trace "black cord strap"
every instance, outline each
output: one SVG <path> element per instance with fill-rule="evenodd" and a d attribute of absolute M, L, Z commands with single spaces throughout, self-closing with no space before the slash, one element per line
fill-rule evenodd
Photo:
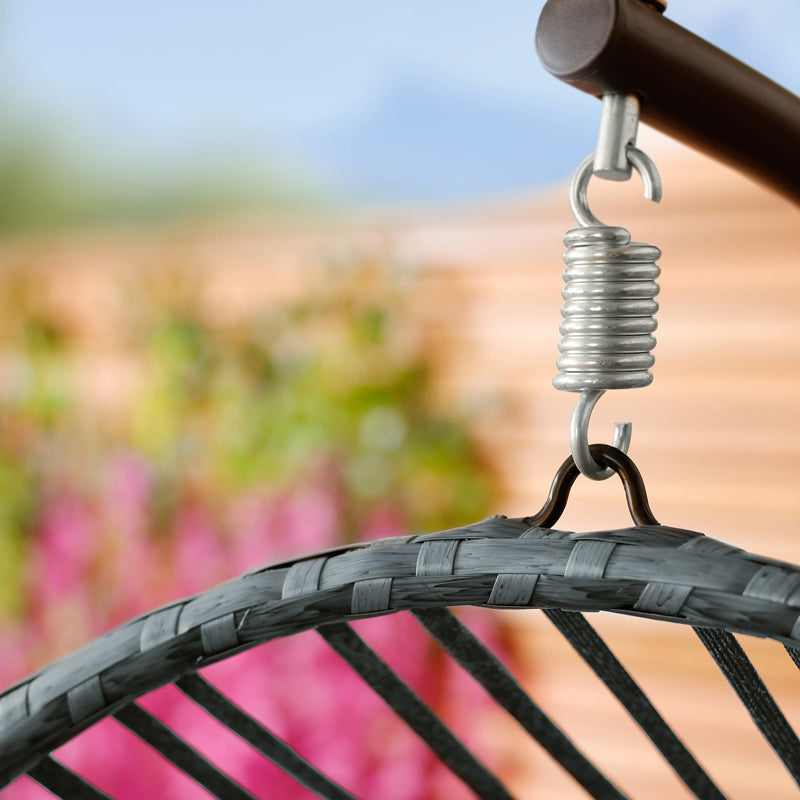
<path fill-rule="evenodd" d="M 543 611 L 551 621 L 622 704 L 625 709 L 650 739 L 677 775 L 697 798 L 724 800 L 724 795 L 652 704 L 642 690 L 593 628 L 580 613 L 552 609 Z"/>
<path fill-rule="evenodd" d="M 176 681 L 177 687 L 232 731 L 241 737 L 303 786 L 326 800 L 355 800 L 354 796 L 313 767 L 286 743 L 246 713 L 206 680 L 196 673 L 191 673 Z"/>
<path fill-rule="evenodd" d="M 331 646 L 359 675 L 426 743 L 446 766 L 466 784 L 481 800 L 514 800 L 502 784 L 464 745 L 419 697 L 355 632 L 350 626 L 343 622 L 319 627 L 317 631 Z"/>
<path fill-rule="evenodd" d="M 695 631 L 735 691 L 762 734 L 781 759 L 796 783 L 800 784 L 800 741 L 739 643 L 733 635 L 721 629 L 695 627 Z"/>
<path fill-rule="evenodd" d="M 800 651 L 796 648 L 785 645 L 785 649 L 795 665 L 800 669 Z"/>
<path fill-rule="evenodd" d="M 625 800 L 625 795 L 594 765 L 535 703 L 506 668 L 467 627 L 446 609 L 424 609 L 412 612 L 429 632 L 483 687 L 592 797 Z"/>
<path fill-rule="evenodd" d="M 111 800 L 110 796 L 100 790 L 85 779 L 58 761 L 47 755 L 33 768 L 28 771 L 28 775 L 53 794 L 65 800 Z"/>
<path fill-rule="evenodd" d="M 220 771 L 203 756 L 172 731 L 167 726 L 136 703 L 131 703 L 115 713 L 114 718 L 168 759 L 176 766 L 209 791 L 213 796 L 227 800 L 256 800 L 254 796 L 232 779 Z"/>

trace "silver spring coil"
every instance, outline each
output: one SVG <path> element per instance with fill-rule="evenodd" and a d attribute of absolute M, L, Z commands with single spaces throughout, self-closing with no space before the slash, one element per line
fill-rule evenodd
<path fill-rule="evenodd" d="M 562 335 L 557 366 L 561 373 L 552 380 L 556 389 L 571 391 L 620 389 L 648 386 L 654 379 L 650 370 L 655 360 L 651 351 L 657 342 L 653 334 L 657 326 L 654 316 L 658 309 L 657 296 L 659 288 L 656 282 L 661 270 L 656 262 L 662 253 L 656 246 L 631 241 L 629 232 L 624 228 L 604 226 L 576 228 L 567 232 L 563 240 L 566 247 L 562 315 L 564 319 L 559 329 Z"/>

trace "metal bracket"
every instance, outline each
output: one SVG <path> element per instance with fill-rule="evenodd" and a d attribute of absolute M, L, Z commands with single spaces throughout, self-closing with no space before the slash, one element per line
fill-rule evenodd
<path fill-rule="evenodd" d="M 638 98 L 634 95 L 617 93 L 604 94 L 598 140 L 594 158 L 593 174 L 599 178 L 616 181 L 625 181 L 631 178 L 633 166 L 628 156 L 628 148 L 635 146 L 638 129 L 640 107 Z"/>

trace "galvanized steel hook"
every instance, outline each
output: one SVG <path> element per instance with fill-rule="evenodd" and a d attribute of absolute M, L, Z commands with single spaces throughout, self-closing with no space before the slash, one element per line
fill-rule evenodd
<path fill-rule="evenodd" d="M 591 453 L 588 437 L 588 428 L 591 414 L 598 400 L 605 394 L 605 390 L 597 390 L 589 389 L 581 392 L 575 406 L 571 419 L 569 436 L 571 453 L 575 464 L 583 475 L 593 480 L 604 480 L 615 474 L 612 469 L 598 465 Z M 630 444 L 632 432 L 632 424 L 628 422 L 616 422 L 614 428 L 613 447 L 626 454 Z"/>
<path fill-rule="evenodd" d="M 581 163 L 572 178 L 569 191 L 570 208 L 577 222 L 583 227 L 605 227 L 605 223 L 601 222 L 589 209 L 587 192 L 589 181 L 594 173 L 595 152 L 591 152 Z M 634 146 L 627 146 L 626 153 L 628 159 L 642 179 L 644 188 L 644 195 L 646 199 L 658 203 L 662 198 L 662 185 L 660 176 L 655 164 L 647 154 Z"/>

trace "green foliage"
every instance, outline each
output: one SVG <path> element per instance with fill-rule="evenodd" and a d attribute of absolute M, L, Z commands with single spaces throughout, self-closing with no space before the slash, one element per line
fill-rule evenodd
<path fill-rule="evenodd" d="M 183 162 L 151 163 L 140 157 L 125 157 L 96 146 L 91 148 L 64 133 L 62 124 L 56 119 L 37 119 L 26 114 L 16 119 L 12 113 L 0 134 L 0 235 L 124 224 L 154 223 L 201 219 L 245 212 L 284 216 L 307 215 L 325 210 L 329 205 L 315 181 L 265 162 L 262 154 L 240 153 L 233 157 L 216 152 L 186 156 Z"/>
<path fill-rule="evenodd" d="M 180 301 L 178 310 L 159 303 L 145 343 L 147 378 L 133 420 L 136 442 L 156 461 L 192 477 L 207 492 L 227 494 L 266 484 L 295 482 L 320 458 L 336 464 L 355 525 L 361 517 L 360 509 L 382 501 L 396 505 L 414 527 L 431 529 L 479 515 L 486 500 L 486 484 L 463 426 L 430 408 L 429 390 L 431 365 L 424 360 L 421 340 L 403 330 L 406 297 L 391 287 L 375 265 L 365 264 L 330 272 L 323 286 L 304 301 L 287 305 L 223 331 L 205 324 Z"/>
<path fill-rule="evenodd" d="M 84 341 L 41 301 L 41 281 L 25 270 L 7 271 L 2 278 L 0 381 L 0 616 L 16 613 L 24 576 L 23 565 L 29 539 L 43 513 L 43 505 L 66 488 L 80 491 L 91 508 L 93 493 L 116 454 L 130 451 L 150 463 L 159 507 L 148 525 L 167 536 L 179 511 L 197 497 L 221 516 L 240 497 L 294 490 L 321 468 L 334 477 L 346 540 L 381 533 L 373 524 L 376 514 L 387 513 L 407 532 L 435 530 L 470 521 L 484 513 L 489 485 L 463 422 L 432 408 L 430 398 L 432 364 L 421 333 L 408 320 L 409 297 L 378 263 L 358 262 L 326 271 L 303 301 L 282 304 L 232 324 L 220 325 L 204 315 L 194 271 L 161 268 L 155 278 L 127 291 L 130 319 L 119 320 L 128 355 L 135 354 L 140 376 L 125 404 L 124 413 L 111 420 L 101 416 L 80 384 Z"/>

